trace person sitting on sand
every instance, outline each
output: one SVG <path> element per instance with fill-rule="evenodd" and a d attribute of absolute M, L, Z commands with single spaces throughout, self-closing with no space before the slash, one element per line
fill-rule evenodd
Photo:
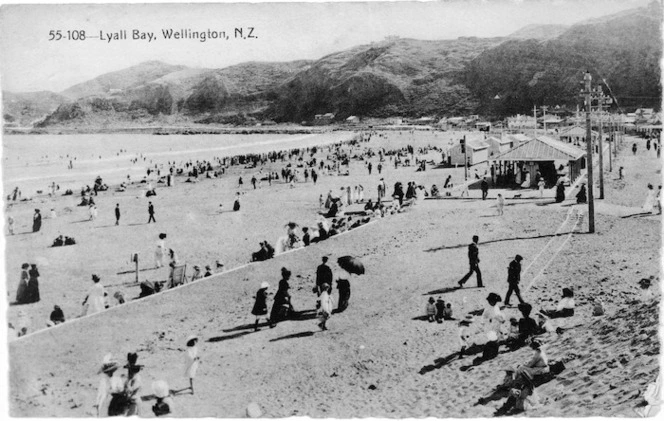
<path fill-rule="evenodd" d="M 47 321 L 47 326 L 50 327 L 60 324 L 65 322 L 65 317 L 63 312 L 59 306 L 55 305 L 53 310 L 50 315 L 50 319 L 48 323 Z"/>
<path fill-rule="evenodd" d="M 519 331 L 519 342 L 524 345 L 526 341 L 539 333 L 539 327 L 537 323 L 534 319 L 530 317 L 532 310 L 532 305 L 527 303 L 523 303 L 518 306 L 518 308 L 521 313 L 523 317 L 518 321 Z"/>
<path fill-rule="evenodd" d="M 570 288 L 563 288 L 562 298 L 558 304 L 555 310 L 543 310 L 540 312 L 549 318 L 555 318 L 570 317 L 574 315 L 575 302 L 573 296 L 573 290 Z"/>
<path fill-rule="evenodd" d="M 153 381 L 152 386 L 153 392 L 156 398 L 156 403 L 152 407 L 152 411 L 157 417 L 162 416 L 168 415 L 172 415 L 174 407 L 173 401 L 170 395 L 170 390 L 167 382 L 163 380 Z"/>
<path fill-rule="evenodd" d="M 437 185 L 434 184 L 431 189 L 431 196 L 435 198 L 440 196 L 440 192 L 437 186 Z"/>
<path fill-rule="evenodd" d="M 536 376 L 549 373 L 548 357 L 544 351 L 542 344 L 537 340 L 533 340 L 530 345 L 534 352 L 530 360 L 526 364 L 518 366 L 515 370 L 515 379 L 518 381 L 520 377 L 532 382 Z"/>
<path fill-rule="evenodd" d="M 374 205 L 371 199 L 369 199 L 365 205 L 364 208 L 365 211 L 372 211 L 374 207 Z"/>
<path fill-rule="evenodd" d="M 453 312 L 451 303 L 447 302 L 445 307 L 443 311 L 443 316 L 444 320 L 456 320 L 451 316 L 453 316 Z"/>

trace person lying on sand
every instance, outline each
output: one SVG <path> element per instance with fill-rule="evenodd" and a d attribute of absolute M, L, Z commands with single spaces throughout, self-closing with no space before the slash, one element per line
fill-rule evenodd
<path fill-rule="evenodd" d="M 555 318 L 570 317 L 574 315 L 575 302 L 573 296 L 573 292 L 571 288 L 563 288 L 562 298 L 558 304 L 555 310 L 543 310 L 540 312 L 549 318 Z"/>

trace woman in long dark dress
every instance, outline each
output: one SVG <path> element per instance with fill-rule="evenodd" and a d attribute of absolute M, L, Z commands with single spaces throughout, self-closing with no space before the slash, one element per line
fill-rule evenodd
<path fill-rule="evenodd" d="M 555 198 L 556 203 L 564 202 L 565 198 L 565 188 L 564 184 L 562 180 L 560 180 L 556 188 L 556 200 Z"/>
<path fill-rule="evenodd" d="M 287 268 L 281 268 L 282 278 L 279 283 L 279 286 L 274 298 L 274 303 L 270 315 L 270 326 L 274 327 L 277 322 L 287 319 L 292 314 L 293 310 L 291 302 L 291 297 L 288 291 L 290 288 L 288 281 L 290 279 L 291 273 Z"/>
<path fill-rule="evenodd" d="M 28 289 L 29 275 L 28 270 L 30 266 L 27 262 L 22 265 L 22 269 L 18 286 L 16 296 L 16 302 L 20 304 L 29 303 Z"/>
<path fill-rule="evenodd" d="M 269 323 L 270 319 L 267 316 L 267 295 L 268 297 L 267 289 L 269 288 L 269 284 L 266 282 L 262 282 L 260 288 L 257 292 L 255 298 L 255 302 L 251 312 L 256 318 L 255 322 L 255 326 L 254 330 L 258 331 L 259 318 L 265 317 Z"/>
<path fill-rule="evenodd" d="M 34 303 L 40 301 L 39 284 L 38 280 L 39 276 L 39 272 L 36 264 L 32 264 L 30 269 L 28 273 L 29 273 L 29 279 L 27 287 L 28 303 Z"/>
<path fill-rule="evenodd" d="M 40 231 L 42 221 L 42 217 L 39 209 L 35 209 L 35 213 L 33 216 L 33 232 L 37 232 Z"/>

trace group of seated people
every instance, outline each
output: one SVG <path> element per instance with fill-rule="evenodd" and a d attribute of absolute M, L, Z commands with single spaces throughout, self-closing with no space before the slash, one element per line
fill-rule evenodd
<path fill-rule="evenodd" d="M 76 244 L 76 243 L 75 239 L 67 236 L 59 235 L 54 241 L 52 245 L 52 247 L 58 247 L 68 245 L 72 245 Z"/>
<path fill-rule="evenodd" d="M 531 317 L 533 306 L 527 303 L 521 303 L 518 308 L 522 316 L 517 322 L 516 316 L 509 319 L 509 331 L 505 332 L 499 328 L 488 332 L 489 339 L 484 346 L 482 356 L 475 358 L 472 365 L 476 365 L 484 361 L 497 357 L 500 345 L 505 345 L 511 352 L 528 344 L 533 350 L 532 358 L 524 364 L 506 370 L 507 374 L 503 386 L 510 391 L 509 398 L 501 408 L 495 414 L 503 416 L 514 409 L 523 410 L 525 403 L 533 395 L 535 386 L 534 381 L 537 376 L 550 374 L 551 369 L 541 341 L 538 336 L 553 332 L 562 333 L 562 328 L 555 329 L 550 319 L 570 317 L 574 315 L 575 304 L 572 289 L 564 288 L 562 298 L 556 308 L 551 310 L 541 310 L 537 316 L 537 320 Z M 482 316 L 491 323 L 497 322 L 499 326 L 504 319 L 501 313 L 498 304 L 501 300 L 498 295 L 491 293 L 487 299 L 489 305 Z M 463 347 L 460 356 L 465 352 Z"/>
<path fill-rule="evenodd" d="M 257 261 L 262 261 L 267 260 L 274 257 L 275 251 L 274 247 L 271 246 L 266 240 L 260 243 L 261 249 L 256 252 L 252 253 L 252 262 Z"/>

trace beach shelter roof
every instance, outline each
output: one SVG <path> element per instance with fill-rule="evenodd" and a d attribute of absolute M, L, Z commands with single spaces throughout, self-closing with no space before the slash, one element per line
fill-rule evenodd
<path fill-rule="evenodd" d="M 474 150 L 480 150 L 485 149 L 489 147 L 489 145 L 482 140 L 478 139 L 468 139 L 467 142 L 468 147 Z"/>
<path fill-rule="evenodd" d="M 579 126 L 572 126 L 564 131 L 559 135 L 562 137 L 585 137 L 586 135 L 586 129 Z M 596 131 L 592 131 L 592 135 L 596 136 L 597 132 Z"/>
<path fill-rule="evenodd" d="M 553 161 L 557 160 L 572 161 L 577 160 L 585 155 L 584 151 L 566 143 L 557 140 L 547 136 L 539 136 L 539 137 L 517 146 L 510 150 L 493 158 L 493 160 L 502 161 Z"/>
<path fill-rule="evenodd" d="M 503 144 L 514 143 L 514 139 L 512 139 L 508 136 L 491 136 L 486 139 L 486 142 L 495 142 L 499 144 Z"/>

